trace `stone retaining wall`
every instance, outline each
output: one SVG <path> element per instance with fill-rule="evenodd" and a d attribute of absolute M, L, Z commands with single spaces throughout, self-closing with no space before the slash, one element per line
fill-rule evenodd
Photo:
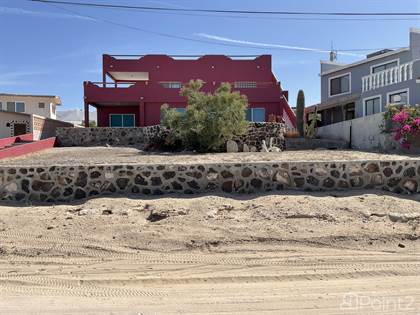
<path fill-rule="evenodd" d="M 415 193 L 420 191 L 420 160 L 403 160 L 397 161 L 322 162 L 288 162 L 276 163 L 272 162 L 183 165 L 113 165 L 91 166 L 11 167 L 0 167 L 0 200 L 60 202 L 100 195 L 121 194 L 156 195 L 171 193 L 181 193 L 188 194 L 209 192 L 248 193 L 288 189 L 309 190 L 337 190 L 374 188 L 387 190 L 397 193 Z"/>
<path fill-rule="evenodd" d="M 271 137 L 273 139 L 272 144 L 282 150 L 286 149 L 285 148 L 285 139 L 284 135 L 286 131 L 286 127 L 284 123 L 271 122 L 267 122 L 261 123 L 255 122 L 251 123 L 247 133 L 244 135 L 235 139 L 234 140 L 240 144 L 247 144 L 248 147 L 255 147 L 259 151 L 261 150 L 262 140 L 266 140 L 267 146 Z"/>
<path fill-rule="evenodd" d="M 102 146 L 107 144 L 112 145 L 143 145 L 149 142 L 156 137 L 160 133 L 161 129 L 160 125 L 137 128 L 118 128 L 106 127 L 84 128 L 57 128 L 56 132 L 58 144 L 65 147 L 76 146 Z"/>
<path fill-rule="evenodd" d="M 108 144 L 116 146 L 119 145 L 131 145 L 142 146 L 151 142 L 156 138 L 160 136 L 162 128 L 159 124 L 154 126 L 130 128 L 113 128 L 109 127 L 87 128 L 57 128 L 57 139 L 60 146 L 99 146 Z M 273 137 L 273 144 L 284 149 L 284 141 L 285 125 L 282 123 L 251 123 L 248 132 L 244 135 L 235 139 L 240 143 L 245 143 L 249 146 L 254 146 L 259 150 L 261 147 L 262 140 L 268 140 Z"/>

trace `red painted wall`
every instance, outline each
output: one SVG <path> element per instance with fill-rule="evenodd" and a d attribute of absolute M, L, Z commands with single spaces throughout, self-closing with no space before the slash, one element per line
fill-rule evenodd
<path fill-rule="evenodd" d="M 26 154 L 32 153 L 46 149 L 54 147 L 56 139 L 55 137 L 51 137 L 43 140 L 36 141 L 7 148 L 4 148 L 0 150 L 0 159 L 15 157 L 20 156 Z"/>
<path fill-rule="evenodd" d="M 140 58 L 126 59 L 118 59 L 108 55 L 103 55 L 103 69 L 104 73 L 115 71 L 130 71 L 149 72 L 149 80 L 153 82 L 158 81 L 176 81 L 187 82 L 192 79 L 201 78 L 207 82 L 216 81 L 251 81 L 270 82 L 274 79 L 271 69 L 271 55 L 263 55 L 250 60 L 235 60 L 223 55 L 206 55 L 197 59 L 179 60 L 166 55 L 147 55 Z"/>
<path fill-rule="evenodd" d="M 0 139 L 0 149 L 10 145 L 17 142 L 24 141 L 32 141 L 33 139 L 33 134 L 31 133 L 27 133 L 29 134 L 26 134 L 14 137 L 9 137 Z"/>
<path fill-rule="evenodd" d="M 163 103 L 167 103 L 174 107 L 185 107 L 186 99 L 179 95 L 179 89 L 164 88 L 159 82 L 166 81 L 175 81 L 185 83 L 192 79 L 201 79 L 205 81 L 202 91 L 213 92 L 223 82 L 248 81 L 257 82 L 257 88 L 236 89 L 242 94 L 247 96 L 250 107 L 264 107 L 266 111 L 266 121 L 269 114 L 280 115 L 284 112 L 288 114 L 291 121 L 295 123 L 295 117 L 289 106 L 287 99 L 288 95 L 287 91 L 282 91 L 271 69 L 271 56 L 265 55 L 249 60 L 234 60 L 224 56 L 214 55 L 204 56 L 195 60 L 176 60 L 166 55 L 148 55 L 140 58 L 128 59 L 117 59 L 108 55 L 103 55 L 103 67 L 104 75 L 114 71 L 131 72 L 140 71 L 149 73 L 149 81 L 143 81 L 137 82 L 129 87 L 118 87 L 110 86 L 104 87 L 100 84 L 89 82 L 84 82 L 85 101 L 98 109 L 98 126 L 109 126 L 109 114 L 116 113 L 134 113 L 136 117 L 136 125 L 140 126 L 143 121 L 145 126 L 160 123 L 160 108 Z M 145 103 L 144 118 L 140 119 L 140 102 Z"/>

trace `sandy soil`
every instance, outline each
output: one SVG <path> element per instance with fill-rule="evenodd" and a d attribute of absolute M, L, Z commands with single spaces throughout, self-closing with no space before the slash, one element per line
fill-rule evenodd
<path fill-rule="evenodd" d="M 4 204 L 0 206 L 0 314 L 420 314 L 420 247 L 418 226 L 420 218 L 420 196 L 407 196 L 354 191 L 350 193 L 300 193 L 288 192 L 276 195 L 167 197 L 157 199 L 117 198 L 99 198 L 72 205 L 30 205 Z"/>
<path fill-rule="evenodd" d="M 349 150 L 329 150 L 287 151 L 276 153 L 234 153 L 204 154 L 180 153 L 176 154 L 172 153 L 155 153 L 145 152 L 133 147 L 59 147 L 15 158 L 0 160 L 0 165 L 38 165 L 42 166 L 57 165 L 106 164 L 192 164 L 200 163 L 249 162 L 280 161 L 335 161 L 358 160 L 390 160 L 419 159 L 418 155 L 414 156 L 394 154 L 383 154 Z"/>

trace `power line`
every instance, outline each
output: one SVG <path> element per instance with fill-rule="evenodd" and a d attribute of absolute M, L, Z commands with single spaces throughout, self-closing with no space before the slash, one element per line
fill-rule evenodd
<path fill-rule="evenodd" d="M 233 10 L 211 9 L 198 9 L 176 8 L 141 6 L 106 4 L 66 1 L 44 0 L 29 0 L 33 2 L 38 2 L 68 5 L 77 6 L 124 9 L 130 9 L 154 11 L 182 12 L 209 13 L 218 13 L 241 14 L 246 14 L 251 15 L 255 14 L 262 15 L 301 15 L 324 16 L 420 16 L 420 12 L 326 12 L 298 11 L 267 11 L 245 10 Z"/>
<path fill-rule="evenodd" d="M 231 47 L 248 48 L 256 49 L 265 51 L 268 50 L 300 51 L 303 50 L 299 48 L 287 47 L 263 47 L 256 45 L 234 44 L 236 43 L 220 42 L 200 39 L 184 36 L 160 32 L 150 30 L 117 22 L 110 20 L 93 16 L 86 14 L 82 14 L 79 12 L 66 8 L 57 5 L 50 2 L 57 2 L 61 4 L 60 0 L 58 1 L 31 0 L 29 1 L 41 2 L 51 6 L 75 15 L 85 17 L 91 20 L 101 22 L 112 25 L 128 29 L 142 32 L 173 39 L 177 39 L 194 42 L 203 43 L 214 45 Z M 352 52 L 371 51 L 380 50 L 384 48 L 365 48 L 363 49 L 335 49 L 335 51 L 340 52 Z M 307 49 L 306 51 L 318 52 L 319 53 L 324 53 L 329 50 L 321 49 L 315 49 Z"/>

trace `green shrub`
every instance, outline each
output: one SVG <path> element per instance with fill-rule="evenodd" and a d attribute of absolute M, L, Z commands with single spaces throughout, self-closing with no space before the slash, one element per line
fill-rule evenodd
<path fill-rule="evenodd" d="M 163 117 L 162 122 L 164 126 L 171 129 L 167 139 L 167 143 L 172 144 L 181 143 L 184 148 L 194 149 L 200 152 L 215 152 L 220 150 L 225 145 L 226 141 L 243 134 L 247 131 L 248 125 L 245 112 L 247 108 L 247 98 L 237 92 L 232 92 L 230 84 L 226 83 L 222 83 L 218 89 L 213 94 L 209 93 L 205 93 L 201 91 L 203 84 L 203 80 L 191 80 L 188 84 L 183 87 L 180 94 L 188 98 L 185 114 L 179 112 L 165 104 L 161 108 Z"/>

